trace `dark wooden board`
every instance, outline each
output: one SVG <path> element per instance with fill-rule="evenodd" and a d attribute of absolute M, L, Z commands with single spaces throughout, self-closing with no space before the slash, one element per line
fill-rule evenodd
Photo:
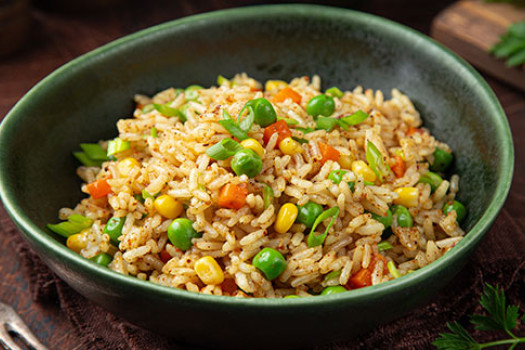
<path fill-rule="evenodd" d="M 436 17 L 432 23 L 431 34 L 434 38 L 457 53 L 478 68 L 508 83 L 525 91 L 525 66 L 514 68 L 509 68 L 505 65 L 504 60 L 497 59 L 486 52 L 499 41 L 499 37 L 506 32 L 511 24 L 525 19 L 525 7 L 517 7 L 513 5 L 504 3 L 490 3 L 480 0 L 463 0 L 449 6 Z"/>

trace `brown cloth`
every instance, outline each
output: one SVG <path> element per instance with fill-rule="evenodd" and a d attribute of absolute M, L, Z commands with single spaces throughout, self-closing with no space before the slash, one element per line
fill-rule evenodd
<path fill-rule="evenodd" d="M 504 288 L 508 299 L 512 304 L 520 304 L 522 314 L 525 308 L 525 236 L 507 212 L 503 210 L 479 247 L 459 275 L 428 304 L 393 322 L 380 327 L 351 341 L 320 346 L 313 349 L 422 349 L 431 348 L 431 343 L 443 332 L 447 331 L 446 322 L 458 321 L 464 325 L 479 342 L 491 341 L 506 336 L 500 332 L 485 332 L 475 331 L 468 320 L 468 314 L 483 312 L 479 304 L 480 295 L 485 283 L 496 284 Z M 0 219 L 0 226 L 5 230 L 4 235 L 9 238 L 23 261 L 26 275 L 30 282 L 30 287 L 33 299 L 37 302 L 56 302 L 68 317 L 83 343 L 78 346 L 82 349 L 114 349 L 129 350 L 154 349 L 158 350 L 177 349 L 195 349 L 195 347 L 179 344 L 174 340 L 135 326 L 126 321 L 115 316 L 82 297 L 56 276 L 27 245 L 8 218 L 3 215 Z M 521 322 L 516 334 L 525 336 L 525 322 Z"/>

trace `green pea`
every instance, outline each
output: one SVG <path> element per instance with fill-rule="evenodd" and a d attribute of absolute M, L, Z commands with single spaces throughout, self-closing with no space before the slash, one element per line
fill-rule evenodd
<path fill-rule="evenodd" d="M 252 260 L 252 264 L 263 273 L 264 277 L 268 280 L 272 280 L 278 277 L 287 267 L 287 263 L 285 259 L 281 253 L 276 250 L 272 248 L 266 247 L 261 250 Z"/>
<path fill-rule="evenodd" d="M 447 170 L 450 166 L 453 160 L 453 155 L 450 153 L 438 147 L 434 150 L 434 154 L 433 152 L 434 160 L 430 167 L 433 171 L 439 172 L 443 172 Z"/>
<path fill-rule="evenodd" d="M 467 212 L 466 208 L 463 204 L 459 202 L 454 200 L 445 204 L 443 208 L 443 212 L 446 216 L 452 210 L 456 211 L 457 217 L 457 222 L 460 223 L 465 219 Z"/>
<path fill-rule="evenodd" d="M 107 267 L 111 262 L 113 260 L 111 256 L 105 253 L 100 253 L 89 259 L 102 266 Z"/>
<path fill-rule="evenodd" d="M 348 182 L 348 185 L 352 193 L 354 190 L 355 186 L 355 182 L 351 181 L 352 182 Z"/>
<path fill-rule="evenodd" d="M 392 220 L 392 213 L 390 209 L 387 210 L 387 215 L 385 216 L 381 216 L 374 213 L 371 213 L 373 219 L 383 224 L 385 230 L 391 226 Z"/>
<path fill-rule="evenodd" d="M 401 205 L 395 205 L 390 208 L 394 216 L 396 216 L 397 224 L 398 226 L 403 227 L 412 227 L 413 225 L 413 220 L 411 215 L 407 208 Z"/>
<path fill-rule="evenodd" d="M 420 177 L 419 182 L 420 183 L 426 183 L 430 185 L 432 194 L 436 189 L 437 189 L 442 182 L 444 180 L 439 175 L 433 172 L 429 171 Z"/>
<path fill-rule="evenodd" d="M 114 245 L 118 246 L 119 243 L 118 238 L 121 236 L 123 227 L 125 222 L 126 217 L 112 217 L 107 223 L 103 231 L 103 233 L 107 234 L 110 236 L 110 240 Z"/>
<path fill-rule="evenodd" d="M 345 292 L 348 290 L 342 286 L 330 286 L 328 287 L 327 287 L 322 291 L 320 295 L 328 295 L 340 293 Z"/>
<path fill-rule="evenodd" d="M 277 115 L 272 105 L 267 99 L 263 98 L 260 98 L 249 101 L 245 106 L 252 106 L 254 113 L 254 121 L 262 127 L 265 127 L 272 124 L 276 122 L 277 118 Z"/>
<path fill-rule="evenodd" d="M 327 95 L 322 94 L 312 98 L 308 103 L 306 109 L 307 113 L 315 118 L 320 115 L 327 117 L 333 114 L 335 107 L 335 103 L 333 98 Z"/>
<path fill-rule="evenodd" d="M 334 170 L 329 173 L 328 178 L 329 179 L 334 183 L 338 185 L 342 180 L 343 175 L 347 173 L 349 171 L 343 170 Z"/>
<path fill-rule="evenodd" d="M 253 178 L 261 172 L 263 164 L 261 157 L 254 151 L 250 149 L 243 149 L 236 152 L 232 158 L 231 162 L 231 166 L 234 172 L 239 176 L 246 174 L 249 178 Z"/>
<path fill-rule="evenodd" d="M 188 219 L 184 218 L 180 218 L 173 220 L 168 229 L 168 237 L 171 243 L 176 247 L 183 251 L 190 249 L 192 245 L 192 239 L 200 236 L 197 232 L 193 227 L 193 222 Z"/>
<path fill-rule="evenodd" d="M 298 215 L 296 221 L 305 225 L 309 229 L 312 227 L 316 219 L 323 211 L 323 207 L 319 204 L 310 201 L 303 206 L 299 206 Z"/>
<path fill-rule="evenodd" d="M 288 295 L 283 298 L 287 299 L 296 298 L 301 298 L 297 295 Z"/>

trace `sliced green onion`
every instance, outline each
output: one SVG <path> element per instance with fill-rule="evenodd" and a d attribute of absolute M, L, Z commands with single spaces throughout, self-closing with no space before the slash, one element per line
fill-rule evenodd
<path fill-rule="evenodd" d="M 342 177 L 345 176 L 343 175 L 349 172 L 346 170 L 341 169 L 339 170 L 334 170 L 330 172 L 327 178 L 337 185 L 342 181 Z"/>
<path fill-rule="evenodd" d="M 315 130 L 309 127 L 305 128 L 297 127 L 295 129 L 300 131 L 304 133 L 302 134 L 307 134 L 315 131 Z"/>
<path fill-rule="evenodd" d="M 313 247 L 318 246 L 323 244 L 329 230 L 334 223 L 339 214 L 340 210 L 337 206 L 324 211 L 322 214 L 318 216 L 313 225 L 309 235 L 308 234 L 307 243 L 308 247 Z M 315 230 L 318 225 L 328 218 L 332 218 L 329 224 L 328 224 L 324 233 L 319 235 L 315 235 Z"/>
<path fill-rule="evenodd" d="M 393 248 L 393 247 L 390 243 L 386 241 L 383 241 L 377 244 L 378 251 L 379 249 L 380 253 L 381 251 L 385 251 Z"/>
<path fill-rule="evenodd" d="M 217 84 L 220 86 L 224 84 L 224 83 L 228 83 L 228 85 L 230 81 L 228 79 L 221 75 L 218 75 L 217 80 Z"/>
<path fill-rule="evenodd" d="M 88 166 L 96 166 L 100 167 L 102 163 L 102 161 L 99 161 L 91 159 L 83 152 L 73 152 L 74 157 L 76 157 L 83 165 Z"/>
<path fill-rule="evenodd" d="M 143 191 L 142 189 L 142 197 L 145 201 L 147 198 L 156 199 L 154 198 L 158 195 L 157 194 L 153 195 L 149 193 L 144 189 Z"/>
<path fill-rule="evenodd" d="M 111 256 L 105 253 L 100 253 L 89 259 L 102 266 L 107 267 L 111 262 L 113 260 Z"/>
<path fill-rule="evenodd" d="M 293 137 L 292 138 L 292 139 L 300 143 L 300 144 L 304 144 L 309 143 L 309 141 L 303 138 Z"/>
<path fill-rule="evenodd" d="M 372 142 L 368 141 L 367 145 L 366 154 L 366 159 L 370 167 L 374 172 L 380 180 L 382 183 L 385 177 L 390 173 L 390 168 L 384 159 L 382 154 L 378 149 Z"/>
<path fill-rule="evenodd" d="M 274 197 L 274 193 L 272 188 L 268 185 L 266 184 L 262 184 L 264 185 L 263 190 L 263 195 L 264 205 L 265 209 L 269 207 L 271 203 L 272 205 L 273 203 Z"/>
<path fill-rule="evenodd" d="M 333 97 L 339 98 L 343 97 L 344 93 L 337 87 L 332 87 L 326 90 L 326 94 L 330 95 Z"/>
<path fill-rule="evenodd" d="M 285 121 L 287 125 L 297 125 L 300 123 L 296 120 L 291 118 L 287 118 L 277 117 L 277 120 L 283 120 Z"/>
<path fill-rule="evenodd" d="M 191 101 L 197 101 L 199 97 L 199 93 L 196 91 L 204 89 L 202 86 L 198 85 L 190 85 L 184 90 L 185 92 L 185 96 L 186 100 Z"/>
<path fill-rule="evenodd" d="M 153 104 L 148 104 L 143 107 L 142 112 L 144 114 L 148 113 L 154 110 L 155 108 Z"/>
<path fill-rule="evenodd" d="M 226 110 L 223 110 L 223 116 L 224 120 L 222 120 L 218 121 L 220 125 L 221 125 L 236 138 L 241 141 L 250 138 L 245 131 L 241 129 L 234 119 L 232 119 L 232 118 Z"/>
<path fill-rule="evenodd" d="M 222 140 L 218 143 L 210 147 L 206 150 L 206 154 L 211 158 L 215 160 L 223 160 L 227 159 L 232 156 L 238 151 L 242 149 L 241 145 L 232 139 L 228 138 Z"/>
<path fill-rule="evenodd" d="M 361 123 L 369 117 L 369 114 L 361 110 L 358 110 L 358 111 L 352 114 L 353 115 L 346 116 L 340 119 L 340 124 L 344 129 L 343 125 L 356 125 Z"/>
<path fill-rule="evenodd" d="M 428 171 L 428 172 L 421 176 L 418 182 L 421 183 L 426 183 L 430 185 L 432 194 L 439 186 L 440 186 L 443 181 L 443 180 L 440 175 L 430 171 Z"/>
<path fill-rule="evenodd" d="M 115 154 L 129 149 L 130 148 L 130 144 L 128 141 L 124 141 L 119 138 L 115 138 L 115 139 L 108 142 L 107 153 L 108 157 Z"/>
<path fill-rule="evenodd" d="M 108 159 L 107 156 L 106 151 L 98 144 L 85 143 L 81 143 L 80 146 L 86 156 L 92 160 L 105 161 Z"/>
<path fill-rule="evenodd" d="M 388 269 L 390 273 L 394 278 L 398 278 L 402 276 L 401 275 L 399 271 L 397 269 L 393 261 L 389 261 L 387 265 Z"/>
<path fill-rule="evenodd" d="M 143 194 L 134 194 L 134 196 L 133 197 L 139 202 L 143 204 L 144 204 L 144 200 L 145 201 L 142 195 Z"/>
<path fill-rule="evenodd" d="M 255 118 L 255 114 L 253 108 L 250 106 L 248 106 L 248 110 L 249 112 L 247 116 L 247 117 L 242 120 L 238 120 L 238 124 L 241 129 L 247 133 L 248 132 L 249 132 L 254 122 Z"/>
<path fill-rule="evenodd" d="M 78 214 L 74 214 L 68 217 L 67 221 L 62 222 L 57 224 L 50 224 L 46 225 L 47 228 L 56 233 L 66 238 L 74 234 L 78 233 L 84 229 L 91 227 L 93 223 L 93 220 Z"/>
<path fill-rule="evenodd" d="M 153 104 L 154 107 L 158 112 L 167 117 L 173 117 L 178 116 L 178 112 L 179 112 L 177 108 L 174 108 L 167 105 L 155 104 Z"/>
<path fill-rule="evenodd" d="M 153 127 L 151 130 L 151 135 L 153 138 L 157 138 L 158 136 L 158 131 L 156 127 Z"/>
<path fill-rule="evenodd" d="M 322 130 L 331 131 L 337 124 L 338 120 L 330 117 L 324 117 L 320 116 L 317 118 L 316 125 L 316 129 L 318 130 Z"/>
<path fill-rule="evenodd" d="M 323 283 L 326 283 L 333 279 L 339 278 L 339 275 L 340 277 L 342 271 L 340 270 L 336 270 L 331 272 L 324 277 Z"/>

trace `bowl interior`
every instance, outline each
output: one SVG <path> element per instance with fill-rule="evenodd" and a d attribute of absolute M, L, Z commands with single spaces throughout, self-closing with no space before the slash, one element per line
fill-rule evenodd
<path fill-rule="evenodd" d="M 135 92 L 150 95 L 168 87 L 183 87 L 194 83 L 208 86 L 214 83 L 218 73 L 228 77 L 243 71 L 261 81 L 273 78 L 288 80 L 296 76 L 319 74 L 325 89 L 333 85 L 349 90 L 361 84 L 364 88 L 381 89 L 387 97 L 394 87 L 411 97 L 422 115 L 425 125 L 437 138 L 446 142 L 453 148 L 456 157 L 453 172 L 461 175 L 459 199 L 467 205 L 469 212 L 465 226 L 468 230 L 478 221 L 495 196 L 495 186 L 501 179 L 506 157 L 501 157 L 502 143 L 510 143 L 492 96 L 487 96 L 482 83 L 470 76 L 468 70 L 454 59 L 442 53 L 440 48 L 426 46 L 419 37 L 408 31 L 386 31 L 381 20 L 366 16 L 355 16 L 350 22 L 344 13 L 318 11 L 316 15 L 297 7 L 293 13 L 270 8 L 260 15 L 254 10 L 243 16 L 234 11 L 208 20 L 206 15 L 188 25 L 162 26 L 143 35 L 82 58 L 62 69 L 27 96 L 13 111 L 2 134 L 3 178 L 13 198 L 38 227 L 56 221 L 58 207 L 73 206 L 82 196 L 74 169 L 79 165 L 71 155 L 81 142 L 91 142 L 114 137 L 117 131 L 114 123 L 119 119 L 131 116 L 133 108 L 132 98 Z"/>

